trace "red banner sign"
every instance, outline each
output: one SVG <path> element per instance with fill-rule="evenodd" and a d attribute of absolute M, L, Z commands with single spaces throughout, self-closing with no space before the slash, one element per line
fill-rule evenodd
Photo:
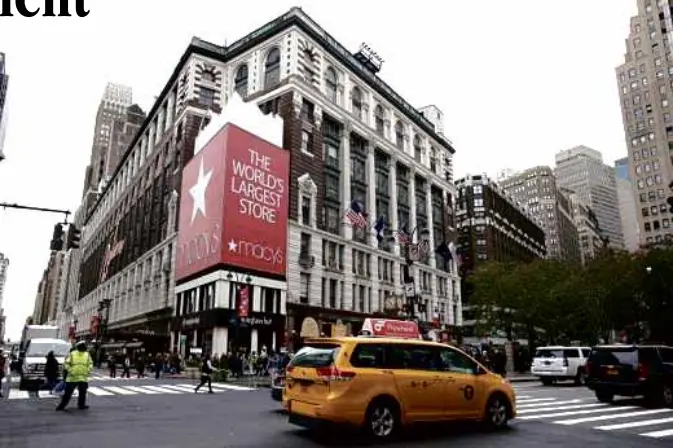
<path fill-rule="evenodd" d="M 238 305 L 238 317 L 245 318 L 243 317 L 248 317 L 249 313 L 249 288 L 242 286 L 238 288 L 238 294 L 239 298 Z"/>
<path fill-rule="evenodd" d="M 255 136 L 231 124 L 226 124 L 190 162 L 183 170 L 181 194 L 176 275 L 177 280 L 196 274 L 219 264 L 234 266 L 247 270 L 285 276 L 286 270 L 286 255 L 288 226 L 289 178 L 289 152 Z"/>
<path fill-rule="evenodd" d="M 420 332 L 417 323 L 412 321 L 405 321 L 385 319 L 377 319 L 369 318 L 364 321 L 362 331 L 367 332 L 372 336 L 397 338 L 418 339 L 420 338 Z"/>

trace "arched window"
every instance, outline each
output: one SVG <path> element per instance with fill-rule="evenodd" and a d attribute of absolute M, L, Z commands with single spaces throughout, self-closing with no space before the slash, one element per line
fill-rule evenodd
<path fill-rule="evenodd" d="M 328 67 L 325 73 L 325 93 L 329 100 L 336 103 L 337 99 L 337 90 L 338 80 L 336 71 L 332 67 Z"/>
<path fill-rule="evenodd" d="M 419 135 L 415 135 L 414 138 L 413 142 L 414 150 L 414 157 L 417 162 L 421 162 L 422 154 L 421 140 Z"/>
<path fill-rule="evenodd" d="M 214 84 L 216 81 L 216 77 L 215 73 L 211 70 L 207 70 L 202 72 L 202 80 L 205 82 Z"/>
<path fill-rule="evenodd" d="M 264 88 L 267 89 L 274 86 L 280 82 L 280 50 L 275 46 L 267 55 L 265 65 L 265 69 Z"/>
<path fill-rule="evenodd" d="M 352 100 L 352 113 L 356 116 L 361 120 L 362 118 L 362 92 L 358 87 L 354 87 L 351 93 L 352 97 L 351 102 Z"/>
<path fill-rule="evenodd" d="M 401 121 L 397 121 L 396 125 L 395 126 L 395 142 L 397 147 L 401 149 L 404 149 L 404 130 Z"/>
<path fill-rule="evenodd" d="M 234 83 L 234 89 L 241 97 L 245 98 L 248 93 L 248 68 L 247 63 L 239 67 L 236 73 Z"/>
<path fill-rule="evenodd" d="M 375 109 L 375 129 L 378 134 L 383 135 L 384 133 L 384 116 L 383 109 L 381 105 L 377 105 Z"/>

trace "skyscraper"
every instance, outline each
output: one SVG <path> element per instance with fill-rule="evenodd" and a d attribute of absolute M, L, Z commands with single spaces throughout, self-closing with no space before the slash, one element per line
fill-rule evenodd
<path fill-rule="evenodd" d="M 622 223 L 622 229 L 625 248 L 630 252 L 635 252 L 640 247 L 640 234 L 632 182 L 631 181 L 629 165 L 629 157 L 615 160 L 615 176 L 616 180 L 620 214 Z"/>
<path fill-rule="evenodd" d="M 614 169 L 604 164 L 601 153 L 585 146 L 578 146 L 570 149 L 561 151 L 555 155 L 556 165 L 555 172 L 557 184 L 576 193 L 580 201 L 593 210 L 601 229 L 603 236 L 609 239 L 609 246 L 619 250 L 624 248 L 621 220 Z"/>
<path fill-rule="evenodd" d="M 6 73 L 6 69 L 5 54 L 0 52 L 0 161 L 5 158 L 3 150 L 8 115 L 6 111 L 6 100 L 9 76 Z"/>
<path fill-rule="evenodd" d="M 670 1 L 637 0 L 638 14 L 630 19 L 630 31 L 626 43 L 624 62 L 615 69 L 619 86 L 624 128 L 630 161 L 629 167 L 637 212 L 641 243 L 656 243 L 673 237 L 673 229 L 666 199 L 670 194 L 667 186 L 673 179 L 673 109 L 673 57 L 669 35 L 673 27 Z"/>

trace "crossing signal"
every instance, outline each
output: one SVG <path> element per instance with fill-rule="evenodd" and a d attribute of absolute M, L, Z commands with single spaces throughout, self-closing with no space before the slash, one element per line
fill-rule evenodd
<path fill-rule="evenodd" d="M 63 250 L 63 243 L 64 245 L 63 236 L 64 236 L 63 225 L 59 223 L 54 226 L 54 230 L 52 239 L 50 245 L 50 250 L 55 251 L 59 251 Z"/>
<path fill-rule="evenodd" d="M 72 249 L 76 249 L 80 247 L 81 235 L 81 231 L 71 223 L 68 230 L 67 239 L 67 243 L 66 248 L 67 250 Z"/>

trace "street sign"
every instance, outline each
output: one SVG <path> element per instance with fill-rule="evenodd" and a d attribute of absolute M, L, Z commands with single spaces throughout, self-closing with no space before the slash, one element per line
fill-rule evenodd
<path fill-rule="evenodd" d="M 404 284 L 405 297 L 409 298 L 414 297 L 416 294 L 415 288 L 415 284 L 413 282 Z"/>

